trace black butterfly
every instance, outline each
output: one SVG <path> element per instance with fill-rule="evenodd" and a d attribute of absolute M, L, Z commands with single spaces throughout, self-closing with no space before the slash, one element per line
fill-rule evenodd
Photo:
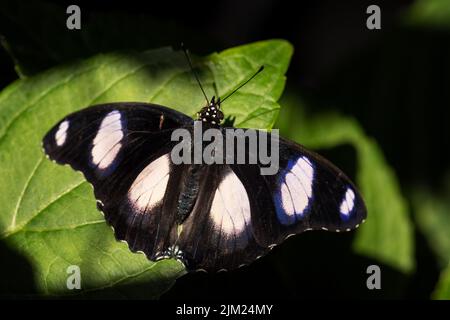
<path fill-rule="evenodd" d="M 175 129 L 184 128 L 192 132 L 195 121 L 189 116 L 162 106 L 146 103 L 123 102 L 98 105 L 76 112 L 64 118 L 47 133 L 43 141 L 45 152 L 53 160 L 60 164 L 70 164 L 73 169 L 81 171 L 93 186 L 99 209 L 103 212 L 108 223 L 114 227 L 116 238 L 127 242 L 131 250 L 144 252 L 150 260 L 173 258 L 183 261 L 189 270 L 203 269 L 208 271 L 229 270 L 248 264 L 266 253 L 289 236 L 309 230 L 350 231 L 364 221 L 366 214 L 364 202 L 352 182 L 336 167 L 320 156 L 293 142 L 279 138 L 279 172 L 274 175 L 261 175 L 260 164 L 174 164 L 170 156 L 171 150 L 177 142 L 170 139 Z M 223 119 L 220 100 L 213 99 L 198 113 L 198 119 L 208 128 L 226 129 L 220 124 Z"/>

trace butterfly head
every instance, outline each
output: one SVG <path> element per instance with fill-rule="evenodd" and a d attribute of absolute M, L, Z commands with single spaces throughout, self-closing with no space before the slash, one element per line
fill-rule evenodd
<path fill-rule="evenodd" d="M 222 111 L 220 109 L 220 99 L 219 97 L 216 101 L 214 95 L 208 105 L 204 107 L 197 114 L 199 122 L 200 121 L 208 123 L 214 125 L 219 125 L 222 120 L 224 119 L 224 115 Z"/>

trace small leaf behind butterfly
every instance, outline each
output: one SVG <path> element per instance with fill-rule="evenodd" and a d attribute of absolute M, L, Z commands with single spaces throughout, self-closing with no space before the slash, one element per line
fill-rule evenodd
<path fill-rule="evenodd" d="M 158 103 L 193 116 L 204 104 L 203 97 L 182 54 L 169 48 L 162 48 L 135 54 L 103 54 L 78 63 L 58 67 L 30 78 L 15 82 L 0 93 L 0 199 L 0 239 L 30 262 L 34 272 L 35 286 L 40 294 L 52 295 L 81 294 L 78 290 L 71 291 L 66 288 L 67 268 L 71 265 L 79 265 L 81 272 L 81 293 L 87 295 L 99 295 L 110 297 L 136 296 L 141 297 L 157 297 L 169 288 L 177 278 L 185 272 L 183 267 L 178 261 L 168 260 L 155 263 L 148 260 L 144 255 L 131 253 L 125 243 L 116 242 L 112 231 L 106 224 L 96 205 L 91 186 L 85 181 L 80 173 L 74 173 L 70 168 L 55 165 L 46 159 L 41 149 L 41 138 L 59 119 L 72 112 L 97 103 L 124 101 L 137 101 Z M 215 80 L 221 95 L 225 95 L 262 65 L 266 65 L 266 71 L 222 106 L 227 114 L 236 118 L 235 124 L 269 129 L 275 121 L 279 108 L 277 101 L 283 90 L 286 72 L 292 52 L 291 44 L 280 40 L 271 40 L 238 47 L 200 59 L 194 59 L 194 65 L 198 70 L 207 92 L 212 97 L 214 90 L 212 84 Z M 15 279 L 8 279 L 11 284 Z"/>
<path fill-rule="evenodd" d="M 432 298 L 440 300 L 449 300 L 450 298 L 450 263 L 441 273 L 439 280 L 435 289 L 432 295 Z"/>
<path fill-rule="evenodd" d="M 444 187 L 442 191 L 437 194 L 430 189 L 422 186 L 417 186 L 413 189 L 412 196 L 412 203 L 414 210 L 414 216 L 419 229 L 426 239 L 427 243 L 436 255 L 438 267 L 442 270 L 434 291 L 432 297 L 436 299 L 450 299 L 450 240 L 449 236 L 450 222 L 450 172 L 443 174 L 442 184 Z"/>

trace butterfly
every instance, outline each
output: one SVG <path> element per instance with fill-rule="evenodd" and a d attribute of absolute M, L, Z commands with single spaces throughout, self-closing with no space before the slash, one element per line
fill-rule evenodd
<path fill-rule="evenodd" d="M 367 216 L 364 201 L 354 185 L 344 173 L 324 158 L 298 144 L 280 137 L 278 149 L 278 171 L 270 176 L 261 174 L 261 163 L 174 164 L 171 153 L 178 142 L 171 139 L 175 130 L 182 129 L 192 132 L 196 123 L 200 122 L 206 127 L 223 131 L 230 128 L 223 124 L 224 115 L 221 109 L 221 100 L 213 97 L 200 111 L 196 120 L 180 112 L 153 103 L 121 102 L 92 106 L 66 116 L 47 133 L 43 140 L 44 151 L 50 159 L 59 164 L 68 164 L 74 169 L 80 171 L 93 186 L 98 209 L 103 212 L 107 223 L 113 227 L 117 239 L 126 241 L 132 252 L 144 252 L 151 261 L 174 258 L 183 262 L 188 270 L 220 271 L 234 269 L 252 262 L 292 235 L 310 230 L 349 231 L 359 226 Z M 248 147 L 244 152 L 248 155 Z"/>

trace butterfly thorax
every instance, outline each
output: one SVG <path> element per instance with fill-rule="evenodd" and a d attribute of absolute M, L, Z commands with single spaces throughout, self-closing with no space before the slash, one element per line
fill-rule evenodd
<path fill-rule="evenodd" d="M 222 120 L 224 119 L 224 115 L 220 109 L 220 97 L 216 102 L 215 97 L 212 97 L 211 101 L 208 105 L 204 107 L 197 113 L 198 119 L 198 120 L 203 122 L 206 123 L 214 125 L 219 125 Z"/>

